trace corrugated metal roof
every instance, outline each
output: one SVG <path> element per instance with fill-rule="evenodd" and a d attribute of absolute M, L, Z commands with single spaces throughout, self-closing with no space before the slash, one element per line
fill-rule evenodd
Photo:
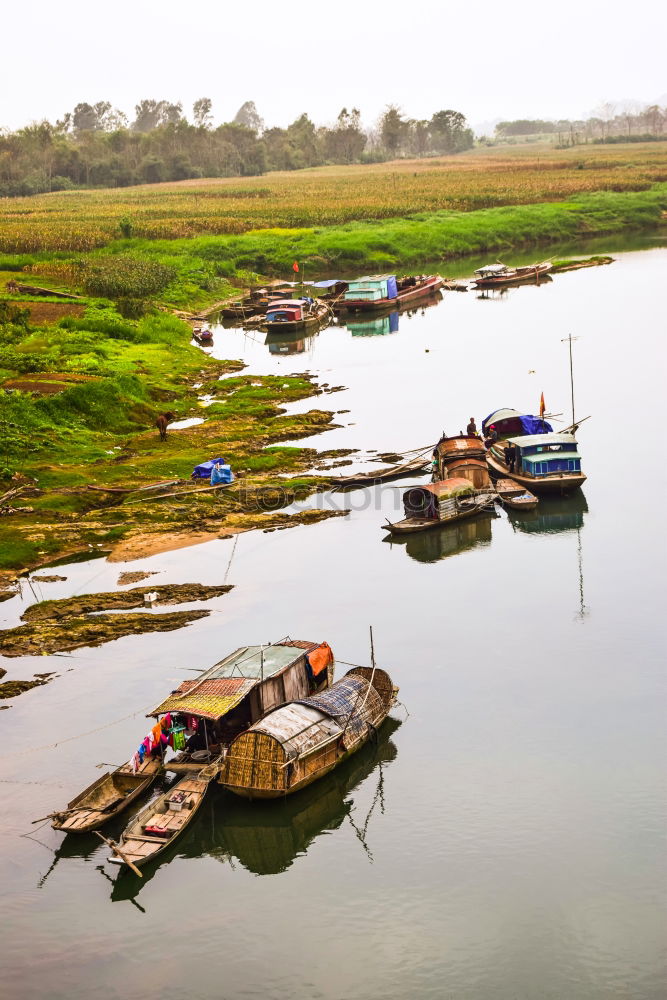
<path fill-rule="evenodd" d="M 262 646 L 258 645 L 242 647 L 232 653 L 201 674 L 198 680 L 205 678 L 240 677 L 259 679 L 272 676 L 299 659 L 303 654 L 303 649 L 287 643 Z M 307 648 L 313 648 L 317 644 L 312 644 Z"/>

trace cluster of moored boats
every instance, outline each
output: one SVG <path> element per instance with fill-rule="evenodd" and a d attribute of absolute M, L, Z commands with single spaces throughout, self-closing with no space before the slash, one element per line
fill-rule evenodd
<path fill-rule="evenodd" d="M 270 645 L 242 647 L 171 692 L 148 716 L 156 724 L 127 764 L 101 777 L 60 811 L 50 815 L 54 828 L 72 834 L 94 831 L 111 847 L 110 861 L 135 871 L 164 852 L 190 824 L 214 780 L 229 791 L 249 799 L 281 798 L 302 789 L 322 777 L 365 744 L 374 735 L 395 702 L 397 691 L 387 673 L 375 665 L 352 668 L 334 683 L 334 655 L 328 644 L 286 638 Z M 99 829 L 148 792 L 165 772 L 176 773 L 176 780 L 134 815 L 116 842 L 99 833 Z"/>
<path fill-rule="evenodd" d="M 537 494 L 565 494 L 581 486 L 585 480 L 575 434 L 576 424 L 557 434 L 544 418 L 521 414 L 511 408 L 493 411 L 482 423 L 482 437 L 478 434 L 473 420 L 464 435 L 448 436 L 443 434 L 433 450 L 433 483 L 407 489 L 403 497 L 405 518 L 382 526 L 394 536 L 423 531 L 474 516 L 491 508 L 496 502 L 515 510 L 533 510 L 539 502 Z"/>

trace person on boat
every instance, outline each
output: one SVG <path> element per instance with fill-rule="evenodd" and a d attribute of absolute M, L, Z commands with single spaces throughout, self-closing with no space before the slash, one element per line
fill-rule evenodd
<path fill-rule="evenodd" d="M 491 425 L 489 432 L 489 437 L 492 443 L 496 442 L 498 438 L 498 435 L 494 425 Z"/>
<path fill-rule="evenodd" d="M 505 453 L 506 460 L 510 473 L 514 473 L 517 453 L 516 447 L 514 444 L 510 444 Z"/>
<path fill-rule="evenodd" d="M 466 429 L 466 434 L 469 436 L 477 436 L 478 432 L 475 421 L 474 417 L 471 417 Z"/>
<path fill-rule="evenodd" d="M 508 468 L 511 471 L 510 465 L 512 456 L 511 447 L 508 443 L 504 448 L 503 452 L 504 458 L 505 463 Z"/>

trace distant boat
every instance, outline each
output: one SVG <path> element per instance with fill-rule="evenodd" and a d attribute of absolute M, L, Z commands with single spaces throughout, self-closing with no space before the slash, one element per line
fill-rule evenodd
<path fill-rule="evenodd" d="M 358 667 L 352 669 L 329 689 L 309 698 L 289 702 L 269 713 L 234 740 L 220 765 L 218 780 L 227 790 L 249 799 L 280 798 L 304 788 L 328 773 L 365 744 L 385 720 L 395 700 L 396 693 L 389 675 L 379 668 Z"/>
<path fill-rule="evenodd" d="M 438 275 L 407 276 L 399 278 L 391 274 L 364 277 L 350 283 L 342 298 L 338 299 L 335 307 L 336 311 L 375 311 L 428 297 L 437 292 L 443 286 L 443 279 Z"/>
<path fill-rule="evenodd" d="M 491 264 L 475 270 L 475 274 L 479 276 L 472 283 L 479 288 L 490 288 L 523 283 L 537 283 L 543 278 L 547 276 L 553 265 L 548 260 L 540 263 L 512 268 L 500 263 Z"/>
<path fill-rule="evenodd" d="M 204 329 L 196 327 L 193 331 L 193 337 L 199 345 L 206 346 L 213 344 L 213 333 L 207 328 Z"/>
<path fill-rule="evenodd" d="M 394 535 L 406 534 L 423 531 L 468 518 L 493 508 L 496 494 L 492 489 L 477 491 L 467 478 L 450 478 L 442 481 L 408 489 L 403 495 L 405 518 L 398 522 L 387 522 L 382 528 Z"/>

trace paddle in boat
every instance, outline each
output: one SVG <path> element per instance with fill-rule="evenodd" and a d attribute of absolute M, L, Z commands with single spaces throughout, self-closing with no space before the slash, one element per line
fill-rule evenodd
<path fill-rule="evenodd" d="M 389 521 L 381 527 L 393 535 L 401 535 L 427 530 L 477 515 L 483 511 L 492 509 L 495 499 L 495 492 L 491 489 L 476 490 L 469 480 L 461 477 L 448 479 L 423 486 L 410 488 L 403 495 L 404 509 L 406 516 L 403 520 L 393 523 Z"/>
<path fill-rule="evenodd" d="M 98 779 L 68 804 L 65 810 L 52 814 L 52 828 L 68 833 L 85 833 L 96 829 L 117 816 L 139 797 L 150 789 L 162 768 L 162 759 L 148 756 L 135 773 L 128 763 L 112 772 L 108 772 Z"/>

